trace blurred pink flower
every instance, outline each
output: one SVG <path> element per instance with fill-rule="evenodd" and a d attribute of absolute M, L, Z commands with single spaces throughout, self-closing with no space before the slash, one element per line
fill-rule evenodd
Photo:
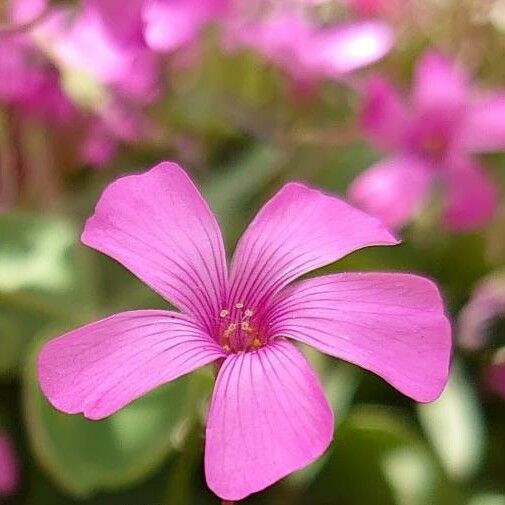
<path fill-rule="evenodd" d="M 17 491 L 20 482 L 19 465 L 15 450 L 10 438 L 5 435 L 0 433 L 0 497 L 10 497 Z"/>
<path fill-rule="evenodd" d="M 467 350 L 475 350 L 481 348 L 487 343 L 488 337 L 488 330 L 492 323 L 505 315 L 505 273 L 501 272 L 494 272 L 481 280 L 475 288 L 469 301 L 461 311 L 459 316 L 458 327 L 458 340 L 460 345 Z"/>
<path fill-rule="evenodd" d="M 154 50 L 165 52 L 173 51 L 189 44 L 195 40 L 204 26 L 208 23 L 217 19 L 221 19 L 227 11 L 228 0 L 150 0 L 145 3 L 142 14 L 144 25 L 144 34 L 147 45 Z"/>
<path fill-rule="evenodd" d="M 472 156 L 476 152 L 499 150 L 505 148 L 505 91 L 485 95 L 473 93 L 466 75 L 443 55 L 429 51 L 421 59 L 417 67 L 408 107 L 401 95 L 387 80 L 379 77 L 371 80 L 365 92 L 365 103 L 362 119 L 363 131 L 377 146 L 391 151 L 390 157 L 378 163 L 358 177 L 350 189 L 351 198 L 364 209 L 382 218 L 390 227 L 397 228 L 403 226 L 427 203 L 432 187 L 439 185 L 445 196 L 445 224 L 453 230 L 467 230 L 481 226 L 493 216 L 497 205 L 497 188 Z"/>
<path fill-rule="evenodd" d="M 89 120 L 80 150 L 81 160 L 85 163 L 100 168 L 110 163 L 118 153 L 121 143 L 134 143 L 144 140 L 154 140 L 159 132 L 155 124 L 148 118 L 133 104 L 125 101 L 111 100 L 101 108 L 99 112 Z"/>
<path fill-rule="evenodd" d="M 406 3 L 405 0 L 347 0 L 348 3 L 358 16 L 364 16 L 395 16 L 402 11 Z"/>
<path fill-rule="evenodd" d="M 367 65 L 381 59 L 391 48 L 393 41 L 392 30 L 381 21 L 371 21 L 355 22 L 325 27 L 319 27 L 307 16 L 286 8 L 258 20 L 246 21 L 239 18 L 230 24 L 227 31 L 226 40 L 227 47 L 232 50 L 242 47 L 254 49 L 271 61 L 278 65 L 295 79 L 303 82 L 323 78 L 339 78 L 349 72 Z"/>
<path fill-rule="evenodd" d="M 109 87 L 130 99 L 143 103 L 150 103 L 156 99 L 160 90 L 160 60 L 154 53 L 141 44 L 128 44 L 111 35 L 95 2 L 87 2 L 76 15 L 73 8 L 61 9 L 52 16 L 51 20 L 37 29 L 37 36 L 49 50 L 60 67 L 92 77 L 101 84 Z"/>
<path fill-rule="evenodd" d="M 229 0 L 134 0 L 129 3 L 129 8 L 125 10 L 123 0 L 86 0 L 86 5 L 99 15 L 102 25 L 107 31 L 109 36 L 120 45 L 127 48 L 146 46 L 156 51 L 165 52 L 171 52 L 193 43 L 198 37 L 203 27 L 208 23 L 220 18 L 225 14 Z"/>
<path fill-rule="evenodd" d="M 16 107 L 22 113 L 56 124 L 65 124 L 75 118 L 76 110 L 64 93 L 61 87 L 59 73 L 46 56 L 34 42 L 28 33 L 0 34 L 0 102 Z M 16 0 L 8 4 L 8 20 L 14 25 L 32 20 L 45 10 L 46 2 L 21 0 Z"/>
<path fill-rule="evenodd" d="M 505 272 L 499 271 L 490 274 L 479 282 L 473 292 L 469 301 L 461 311 L 458 320 L 458 341 L 460 346 L 467 350 L 474 351 L 485 347 L 489 340 L 492 324 L 505 317 Z M 489 389 L 505 398 L 505 347 L 496 352 L 491 362 L 486 364 L 484 370 L 484 382 Z"/>
<path fill-rule="evenodd" d="M 139 310 L 116 314 L 68 333 L 45 344 L 38 358 L 38 375 L 43 392 L 56 408 L 70 414 L 82 413 L 89 419 L 103 419 L 156 387 L 215 361 L 219 368 L 206 427 L 205 469 L 208 486 L 221 498 L 236 501 L 266 487 L 317 458 L 326 450 L 333 436 L 333 414 L 319 382 L 306 359 L 288 339 L 300 341 L 376 373 L 405 394 L 423 403 L 437 398 L 446 384 L 451 350 L 451 331 L 437 287 L 430 280 L 410 274 L 372 273 L 332 274 L 289 284 L 301 276 L 368 245 L 395 245 L 399 242 L 376 220 L 342 201 L 299 183 L 286 184 L 259 212 L 238 243 L 229 276 L 221 231 L 212 211 L 184 171 L 175 163 L 162 163 L 144 174 L 124 176 L 106 188 L 83 232 L 81 241 L 120 262 L 181 311 Z"/>

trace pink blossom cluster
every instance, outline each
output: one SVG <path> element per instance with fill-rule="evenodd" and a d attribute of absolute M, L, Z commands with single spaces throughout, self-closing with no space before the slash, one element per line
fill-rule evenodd
<path fill-rule="evenodd" d="M 79 131 L 84 131 L 80 152 L 83 162 L 98 166 L 106 165 L 115 155 L 121 142 L 130 143 L 155 137 L 156 128 L 145 113 L 145 108 L 156 103 L 164 89 L 167 56 L 174 53 L 187 55 L 198 46 L 201 35 L 209 25 L 217 25 L 223 50 L 232 52 L 242 48 L 256 51 L 294 77 L 310 81 L 321 78 L 339 78 L 346 73 L 380 59 L 392 46 L 392 30 L 382 21 L 358 21 L 322 28 L 310 5 L 299 2 L 279 2 L 278 7 L 265 9 L 264 2 L 244 2 L 240 0 L 130 0 L 126 10 L 120 0 L 83 0 L 78 6 L 71 4 L 51 5 L 48 0 L 8 0 L 8 20 L 14 29 L 0 34 L 0 103 L 19 109 L 23 114 L 34 115 L 47 122 L 66 127 L 79 125 Z M 79 96 L 91 86 L 96 96 Z"/>

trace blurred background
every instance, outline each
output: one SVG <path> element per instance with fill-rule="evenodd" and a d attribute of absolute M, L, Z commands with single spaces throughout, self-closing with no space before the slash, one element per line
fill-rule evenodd
<path fill-rule="evenodd" d="M 121 310 L 165 307 L 165 302 L 114 261 L 79 244 L 79 234 L 106 184 L 121 175 L 146 169 L 161 160 L 176 160 L 192 174 L 220 219 L 230 252 L 244 227 L 266 199 L 288 180 L 302 180 L 351 200 L 385 219 L 403 239 L 401 247 L 363 249 L 324 271 L 411 271 L 432 277 L 439 283 L 454 324 L 454 364 L 450 382 L 441 399 L 431 405 L 416 405 L 381 380 L 350 365 L 307 351 L 321 378 L 338 420 L 334 442 L 321 460 L 243 502 L 248 504 L 383 505 L 505 505 L 505 351 L 504 328 L 499 321 L 505 312 L 505 0 L 0 0 L 0 502 L 32 505 L 128 505 L 215 504 L 220 502 L 206 487 L 203 472 L 203 424 L 214 378 L 209 368 L 156 390 L 108 419 L 94 422 L 56 412 L 41 395 L 35 376 L 35 358 L 42 342 L 77 326 Z"/>

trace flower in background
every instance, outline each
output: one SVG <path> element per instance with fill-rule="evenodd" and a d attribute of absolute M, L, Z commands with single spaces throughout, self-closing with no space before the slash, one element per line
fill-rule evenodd
<path fill-rule="evenodd" d="M 142 17 L 145 24 L 144 34 L 147 45 L 153 50 L 163 52 L 170 52 L 191 44 L 199 35 L 204 26 L 212 21 L 222 19 L 227 12 L 229 0 L 153 0 L 146 2 L 142 13 Z"/>
<path fill-rule="evenodd" d="M 55 9 L 50 20 L 38 26 L 34 31 L 34 37 L 52 58 L 67 76 L 80 75 L 86 87 L 96 83 L 131 100 L 146 104 L 151 103 L 158 97 L 160 89 L 160 62 L 158 57 L 146 47 L 141 45 L 124 44 L 116 38 L 111 36 L 101 16 L 101 10 L 92 2 L 87 2 L 77 14 L 74 8 L 70 7 Z"/>
<path fill-rule="evenodd" d="M 299 183 L 286 184 L 259 212 L 237 244 L 229 275 L 221 232 L 214 215 L 185 172 L 175 163 L 162 163 L 144 174 L 121 177 L 105 190 L 83 232 L 82 242 L 116 259 L 181 311 L 138 310 L 116 314 L 75 330 L 45 344 L 38 358 L 38 377 L 44 394 L 57 409 L 70 414 L 82 413 L 89 419 L 103 419 L 151 390 L 207 364 L 216 363 L 219 369 L 208 415 L 205 444 L 205 469 L 208 486 L 224 500 L 238 500 L 266 487 L 317 458 L 326 450 L 333 436 L 333 415 L 319 382 L 307 361 L 290 340 L 299 341 L 376 373 L 406 395 L 423 402 L 435 400 L 446 385 L 451 349 L 451 332 L 437 287 L 430 280 L 410 274 L 376 273 L 352 273 L 321 276 L 291 284 L 296 278 L 367 246 L 399 243 L 379 221 L 333 197 Z"/>
<path fill-rule="evenodd" d="M 75 119 L 77 112 L 71 101 L 67 98 L 61 87 L 59 73 L 43 51 L 37 45 L 31 37 L 31 33 L 15 32 L 0 34 L 0 102 L 13 107 L 24 115 L 32 116 L 57 125 L 67 124 Z M 8 3 L 8 21 L 14 26 L 36 18 L 47 9 L 46 2 L 39 0 L 35 1 L 17 0 Z"/>
<path fill-rule="evenodd" d="M 505 317 L 505 271 L 492 273 L 480 281 L 474 290 L 469 301 L 460 313 L 458 321 L 458 341 L 461 347 L 467 350 L 474 351 L 484 348 L 489 339 L 492 324 Z M 486 364 L 484 371 L 484 379 L 487 386 L 493 391 L 505 398 L 505 346 L 494 353 L 492 360 Z"/>
<path fill-rule="evenodd" d="M 103 28 L 107 31 L 107 35 L 117 44 L 125 48 L 140 47 L 148 47 L 154 51 L 165 52 L 171 52 L 192 44 L 197 39 L 205 25 L 224 16 L 231 0 L 134 0 L 129 2 L 129 7 L 125 13 L 124 3 L 120 0 L 85 0 L 87 8 L 98 14 Z"/>
<path fill-rule="evenodd" d="M 377 16 L 398 17 L 398 14 L 403 12 L 403 8 L 406 4 L 405 0 L 347 0 L 350 7 L 360 16 Z"/>
<path fill-rule="evenodd" d="M 102 106 L 100 110 L 90 118 L 85 129 L 85 134 L 80 149 L 81 160 L 85 163 L 98 168 L 105 166 L 111 162 L 118 153 L 121 143 L 129 143 L 133 144 L 140 141 L 155 140 L 158 136 L 159 130 L 153 122 L 138 109 L 134 104 L 123 101 L 112 100 Z"/>
<path fill-rule="evenodd" d="M 7 435 L 0 433 L 0 497 L 10 497 L 16 492 L 19 486 L 20 476 L 19 465 L 16 453 L 13 445 L 10 439 Z"/>
<path fill-rule="evenodd" d="M 241 47 L 253 49 L 280 67 L 296 80 L 302 82 L 310 82 L 323 78 L 337 79 L 350 72 L 379 60 L 388 53 L 392 46 L 393 36 L 391 29 L 382 21 L 364 21 L 344 23 L 323 27 L 310 17 L 310 13 L 299 9 L 282 8 L 269 14 L 251 18 L 236 16 L 226 29 L 226 47 L 235 50 Z"/>
<path fill-rule="evenodd" d="M 461 231 L 476 228 L 491 220 L 497 205 L 497 188 L 474 157 L 475 153 L 499 150 L 505 148 L 505 92 L 477 93 L 471 89 L 467 76 L 443 55 L 428 51 L 417 64 L 410 100 L 406 102 L 400 94 L 385 78 L 377 77 L 370 81 L 365 92 L 365 104 L 361 120 L 363 132 L 376 146 L 390 151 L 390 156 L 372 167 L 357 178 L 349 190 L 353 201 L 366 210 L 380 217 L 391 227 L 398 228 L 406 224 L 428 202 L 433 187 L 439 187 L 444 197 L 444 221 L 451 230 Z"/>

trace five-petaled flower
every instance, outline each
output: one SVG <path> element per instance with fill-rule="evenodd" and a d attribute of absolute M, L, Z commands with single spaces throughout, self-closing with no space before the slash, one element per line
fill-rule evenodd
<path fill-rule="evenodd" d="M 476 153 L 503 150 L 505 146 L 505 92 L 476 93 L 471 89 L 467 75 L 443 55 L 429 51 L 421 59 L 416 69 L 411 96 L 408 105 L 398 91 L 386 80 L 380 77 L 373 78 L 366 89 L 362 125 L 365 133 L 375 144 L 392 152 L 391 156 L 375 165 L 357 178 L 350 190 L 351 199 L 365 210 L 378 216 L 392 228 L 404 226 L 428 201 L 431 188 L 438 184 L 444 195 L 444 217 L 446 225 L 453 230 L 462 231 L 480 227 L 492 218 L 497 205 L 497 188 L 472 155 Z"/>
<path fill-rule="evenodd" d="M 144 174 L 126 176 L 112 183 L 103 194 L 81 237 L 85 244 L 113 257 L 182 311 L 140 310 L 116 314 L 47 342 L 38 359 L 39 380 L 44 394 L 57 409 L 73 414 L 82 412 L 88 419 L 103 419 L 152 389 L 211 362 L 220 364 L 208 416 L 205 445 L 205 472 L 209 487 L 224 500 L 238 500 L 266 487 L 317 458 L 326 450 L 334 434 L 333 414 L 312 368 L 290 340 L 294 339 L 374 372 L 405 394 L 421 402 L 437 399 L 447 381 L 451 347 L 451 331 L 437 287 L 429 280 L 410 274 L 372 273 L 333 274 L 291 283 L 303 274 L 333 262 L 364 246 L 398 244 L 397 239 L 376 219 L 333 197 L 299 183 L 288 183 L 261 209 L 238 243 L 228 274 L 222 235 L 213 214 L 185 172 L 175 163 L 162 163 Z"/>

